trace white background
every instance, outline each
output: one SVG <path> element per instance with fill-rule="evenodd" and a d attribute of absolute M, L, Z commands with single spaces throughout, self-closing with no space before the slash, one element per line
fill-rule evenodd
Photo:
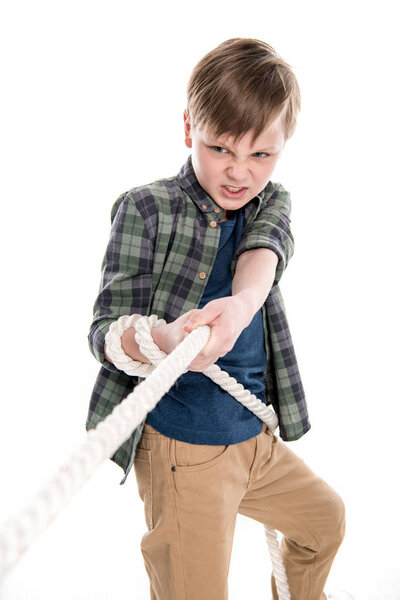
<path fill-rule="evenodd" d="M 186 83 L 193 66 L 205 53 L 229 37 L 257 37 L 270 43 L 295 68 L 304 101 L 297 129 L 272 177 L 291 191 L 295 253 L 280 283 L 309 405 L 312 430 L 290 447 L 343 496 L 347 509 L 347 534 L 331 570 L 326 590 L 347 589 L 359 600 L 396 600 L 400 598 L 398 561 L 399 353 L 398 235 L 399 53 L 394 2 L 250 2 L 225 1 L 137 3 L 125 1 L 81 0 L 37 2 L 3 2 L 0 15 L 1 73 L 1 302 L 0 523 L 16 514 L 84 440 L 86 412 L 98 365 L 88 349 L 87 336 L 100 277 L 100 266 L 109 234 L 111 206 L 121 191 L 176 173 L 189 155 L 182 138 Z M 125 486 L 118 486 L 123 471 L 107 460 L 46 532 L 42 534 L 0 586 L 1 600 L 148 600 L 150 590 L 139 546 L 146 524 L 133 470 Z M 270 563 L 262 525 L 238 515 L 229 579 L 230 600 L 269 598 Z"/>

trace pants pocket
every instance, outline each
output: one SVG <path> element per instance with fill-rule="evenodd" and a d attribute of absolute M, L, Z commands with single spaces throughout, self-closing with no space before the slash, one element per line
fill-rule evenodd
<path fill-rule="evenodd" d="M 146 524 L 149 530 L 153 529 L 153 497 L 152 472 L 151 463 L 152 459 L 151 450 L 137 447 L 134 460 L 134 467 L 138 488 L 139 495 L 144 504 L 144 509 Z"/>
<path fill-rule="evenodd" d="M 185 442 L 179 440 L 171 439 L 170 444 L 170 459 L 176 470 L 188 472 L 189 471 L 197 471 L 210 468 L 219 463 L 225 456 L 229 450 L 230 445 L 209 445 L 193 444 Z"/>

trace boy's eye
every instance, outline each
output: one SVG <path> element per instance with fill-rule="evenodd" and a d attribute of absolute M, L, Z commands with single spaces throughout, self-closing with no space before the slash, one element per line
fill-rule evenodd
<path fill-rule="evenodd" d="M 229 152 L 228 150 L 220 146 L 211 146 L 211 147 L 216 153 L 220 153 L 220 154 Z M 271 155 L 270 154 L 263 152 L 256 152 L 252 154 L 254 157 L 259 158 L 269 157 Z"/>
<path fill-rule="evenodd" d="M 223 153 L 228 151 L 222 147 L 218 146 L 212 146 L 213 149 L 218 153 Z"/>

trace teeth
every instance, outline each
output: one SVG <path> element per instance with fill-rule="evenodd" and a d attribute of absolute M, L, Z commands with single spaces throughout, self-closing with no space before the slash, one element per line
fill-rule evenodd
<path fill-rule="evenodd" d="M 241 190 L 242 189 L 244 188 L 231 187 L 233 186 L 231 186 L 225 185 L 225 186 L 229 191 L 233 192 L 237 192 Z"/>

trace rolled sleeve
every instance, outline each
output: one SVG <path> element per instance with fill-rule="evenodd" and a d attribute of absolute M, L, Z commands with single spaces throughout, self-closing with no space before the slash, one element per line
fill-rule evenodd
<path fill-rule="evenodd" d="M 294 252 L 294 239 L 292 234 L 290 225 L 291 201 L 290 194 L 279 184 L 273 184 L 275 187 L 267 199 L 263 200 L 259 210 L 254 219 L 245 229 L 235 254 L 235 261 L 244 252 L 251 249 L 260 248 L 269 248 L 277 254 L 278 259 L 273 286 L 278 284 L 289 261 Z"/>
<path fill-rule="evenodd" d="M 118 319 L 121 315 L 134 314 L 146 314 L 151 291 L 152 274 L 153 242 L 146 226 L 145 220 L 130 195 L 122 194 L 113 206 L 111 214 L 111 231 L 109 240 L 102 264 L 102 270 L 99 291 L 93 307 L 93 319 L 88 336 L 88 341 L 90 350 L 97 360 L 107 369 L 111 371 L 119 370 L 105 357 L 104 350 L 105 337 L 112 322 Z"/>

